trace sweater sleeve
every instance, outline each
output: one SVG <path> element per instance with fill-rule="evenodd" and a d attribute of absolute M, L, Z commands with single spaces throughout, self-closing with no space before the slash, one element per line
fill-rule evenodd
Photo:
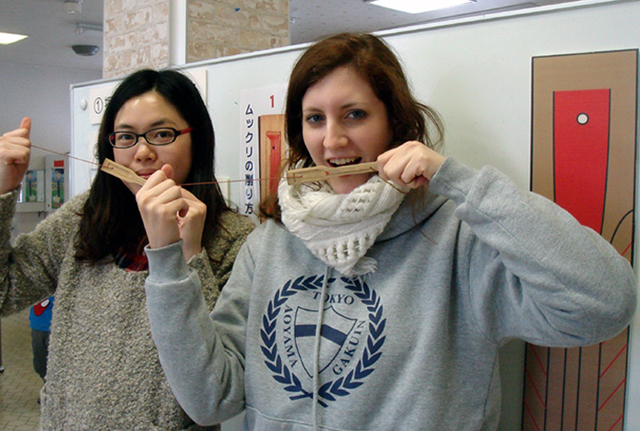
<path fill-rule="evenodd" d="M 244 409 L 244 382 L 245 340 L 250 290 L 250 268 L 253 264 L 246 244 L 240 249 L 231 277 L 223 290 L 213 313 L 209 314 L 200 287 L 201 282 L 196 272 L 185 264 L 180 242 L 160 249 L 147 250 L 150 267 L 150 274 L 146 281 L 147 304 L 153 339 L 158 349 L 161 364 L 176 398 L 186 412 L 197 424 L 206 425 L 219 423 L 236 415 Z"/>
<path fill-rule="evenodd" d="M 11 244 L 11 222 L 16 208 L 17 190 L 0 196 L 0 315 L 6 315 L 26 308 L 55 293 L 61 262 L 66 251 L 73 241 L 78 221 L 75 209 L 80 198 L 70 201 L 40 223 L 32 233 L 19 235 L 14 244 Z"/>
<path fill-rule="evenodd" d="M 597 343 L 617 335 L 629 324 L 636 307 L 637 296 L 635 276 L 629 263 L 606 241 L 592 229 L 582 226 L 572 215 L 549 200 L 534 193 L 521 191 L 505 176 L 488 166 L 477 171 L 448 158 L 431 181 L 431 190 L 449 197 L 457 204 L 455 215 L 462 220 L 461 280 L 466 290 L 477 324 L 487 337 L 499 343 L 515 337 L 540 345 L 565 347 Z"/>

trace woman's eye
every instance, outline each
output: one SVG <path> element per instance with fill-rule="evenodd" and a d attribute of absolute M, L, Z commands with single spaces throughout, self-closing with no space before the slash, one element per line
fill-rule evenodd
<path fill-rule="evenodd" d="M 350 112 L 349 111 L 348 118 L 357 119 L 362 118 L 366 116 L 366 112 L 363 110 L 354 110 Z"/>
<path fill-rule="evenodd" d="M 134 135 L 126 133 L 117 133 L 116 136 L 118 141 L 126 141 L 135 140 Z"/>
<path fill-rule="evenodd" d="M 307 124 L 308 123 L 313 124 L 322 121 L 322 116 L 317 114 L 313 114 L 315 115 L 310 115 L 306 117 Z"/>

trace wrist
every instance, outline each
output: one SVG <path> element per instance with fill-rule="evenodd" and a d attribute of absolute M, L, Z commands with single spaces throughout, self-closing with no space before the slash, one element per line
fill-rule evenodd
<path fill-rule="evenodd" d="M 1 187 L 0 185 L 0 195 L 3 195 L 9 193 L 15 192 L 19 192 L 21 189 L 22 183 L 18 183 L 18 184 L 19 185 L 15 186 L 10 185 L 6 187 Z"/>
<path fill-rule="evenodd" d="M 202 251 L 202 247 L 186 247 L 186 245 L 183 249 L 184 254 L 186 262 L 189 262 L 192 257 L 197 255 L 201 253 Z"/>
<path fill-rule="evenodd" d="M 163 248 L 178 242 L 181 240 L 179 231 L 176 226 L 175 230 L 170 228 L 172 227 L 168 227 L 163 230 L 159 232 L 157 230 L 147 229 L 148 240 L 149 242 L 149 247 L 153 249 Z M 146 224 L 144 228 L 147 228 Z"/>
<path fill-rule="evenodd" d="M 430 164 L 429 169 L 426 176 L 430 181 L 444 163 L 446 161 L 446 157 L 436 153 L 437 154 L 433 163 Z"/>

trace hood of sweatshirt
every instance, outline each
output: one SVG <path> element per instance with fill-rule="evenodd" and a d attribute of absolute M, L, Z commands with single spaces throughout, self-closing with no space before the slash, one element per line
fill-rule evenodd
<path fill-rule="evenodd" d="M 443 196 L 432 193 L 427 189 L 418 188 L 420 189 L 412 189 L 407 195 L 398 209 L 394 214 L 381 234 L 377 237 L 376 242 L 380 242 L 394 238 L 410 230 L 423 223 L 437 211 L 440 207 L 446 203 L 448 199 Z"/>
<path fill-rule="evenodd" d="M 448 199 L 442 196 L 431 193 L 423 188 L 409 192 L 398 209 L 391 218 L 382 233 L 377 237 L 376 242 L 380 242 L 392 239 L 421 225 L 439 209 Z M 328 309 L 323 301 L 318 301 L 314 339 L 313 355 L 314 361 L 312 372 L 313 386 L 313 409 L 312 414 L 314 431 L 319 431 L 322 427 L 318 409 L 321 402 L 319 398 L 320 384 L 319 367 L 322 333 L 325 326 L 325 313 Z M 320 297 L 325 297 L 328 287 L 328 282 L 331 276 L 338 273 L 332 268 L 326 265 Z M 379 348 L 384 343 L 384 339 L 380 341 Z M 361 282 L 362 278 L 358 276 L 358 278 Z"/>

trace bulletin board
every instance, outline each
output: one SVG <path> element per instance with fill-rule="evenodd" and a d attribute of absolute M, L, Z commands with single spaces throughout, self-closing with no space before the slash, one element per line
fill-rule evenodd
<path fill-rule="evenodd" d="M 638 94 L 638 49 L 534 58 L 532 70 L 533 95 L 532 136 L 532 190 L 553 200 L 572 214 L 580 223 L 593 229 L 610 242 L 621 255 L 633 263 L 635 219 L 637 118 Z M 625 398 L 627 379 L 629 328 L 616 337 L 594 346 L 566 349 L 527 345 L 523 430 L 537 430 L 543 424 L 551 429 L 622 430 L 624 426 Z"/>

